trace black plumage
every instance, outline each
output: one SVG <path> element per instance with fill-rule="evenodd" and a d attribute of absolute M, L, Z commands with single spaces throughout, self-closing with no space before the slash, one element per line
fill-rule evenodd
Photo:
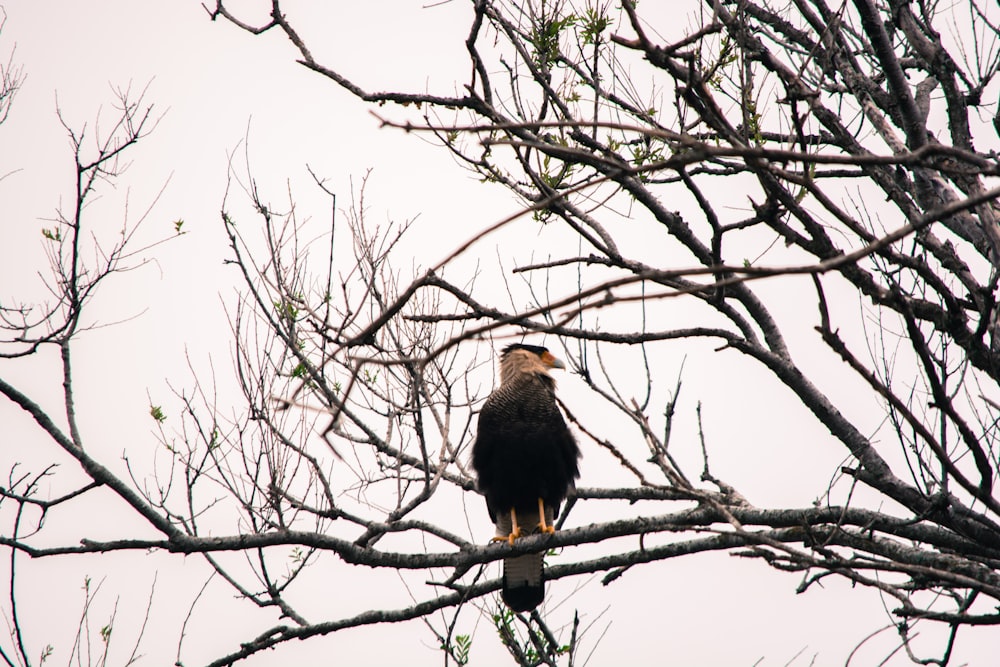
<path fill-rule="evenodd" d="M 513 541 L 519 537 L 540 532 L 554 532 L 552 524 L 561 504 L 573 487 L 578 475 L 579 449 L 562 416 L 555 399 L 555 380 L 548 374 L 551 369 L 565 367 L 546 348 L 515 343 L 505 348 L 500 361 L 501 384 L 487 399 L 480 413 L 477 435 L 472 452 L 472 465 L 477 474 L 479 488 L 485 495 L 490 516 L 497 528 L 496 540 Z M 504 560 L 503 600 L 515 611 L 527 611 L 537 606 L 544 597 L 542 553 L 536 553 Z"/>

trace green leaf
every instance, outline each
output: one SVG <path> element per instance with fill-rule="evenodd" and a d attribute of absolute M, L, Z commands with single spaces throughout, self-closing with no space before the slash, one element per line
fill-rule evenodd
<path fill-rule="evenodd" d="M 584 44 L 596 44 L 600 39 L 600 35 L 611 25 L 611 20 L 604 11 L 604 7 L 599 10 L 592 7 L 588 7 L 583 16 L 583 25 L 582 32 Z"/>
<path fill-rule="evenodd" d="M 455 648 L 454 655 L 456 662 L 460 665 L 464 665 L 468 664 L 471 647 L 472 643 L 472 639 L 470 635 L 456 635 L 455 640 Z"/>

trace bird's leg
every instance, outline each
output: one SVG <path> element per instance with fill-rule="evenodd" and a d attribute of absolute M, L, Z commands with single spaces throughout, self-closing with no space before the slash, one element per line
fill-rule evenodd
<path fill-rule="evenodd" d="M 521 537 L 521 531 L 517 521 L 516 510 L 513 508 L 511 508 L 510 513 L 511 514 L 512 528 L 510 535 L 508 537 L 508 541 L 510 545 L 513 545 L 515 540 Z"/>
<path fill-rule="evenodd" d="M 508 536 L 495 536 L 491 538 L 491 542 L 506 541 L 511 545 L 513 545 L 515 540 L 521 537 L 522 535 L 517 519 L 515 508 L 510 508 L 511 526 L 511 530 Z"/>
<path fill-rule="evenodd" d="M 555 532 L 555 527 L 547 523 L 546 518 L 544 500 L 539 496 L 538 501 L 539 522 L 538 527 L 542 532 L 551 534 Z"/>

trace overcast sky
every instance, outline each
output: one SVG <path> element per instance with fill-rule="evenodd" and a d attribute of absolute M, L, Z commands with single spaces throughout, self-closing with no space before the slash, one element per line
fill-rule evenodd
<path fill-rule="evenodd" d="M 107 239 L 155 202 L 140 238 L 147 242 L 170 236 L 175 221 L 183 220 L 186 234 L 143 254 L 146 265 L 111 282 L 92 315 L 94 324 L 118 323 L 87 334 L 77 372 L 90 391 L 80 397 L 83 424 L 96 450 L 112 461 L 127 447 L 154 447 L 147 407 L 169 395 L 164 381 L 187 382 L 186 355 L 203 369 L 211 358 L 218 368 L 229 371 L 229 330 L 222 304 L 231 297 L 237 278 L 222 265 L 226 252 L 219 216 L 233 153 L 241 170 L 248 157 L 266 200 L 285 205 L 291 187 L 301 213 L 321 220 L 329 214 L 329 202 L 311 183 L 307 164 L 344 203 L 370 168 L 368 199 L 374 221 L 418 219 L 418 261 L 428 265 L 443 253 L 442 239 L 457 242 L 518 208 L 505 193 L 480 184 L 441 151 L 415 136 L 380 129 L 364 105 L 323 78 L 295 64 L 293 49 L 278 35 L 254 38 L 222 22 L 212 23 L 197 1 L 1 2 L 8 16 L 0 42 L 0 59 L 12 52 L 28 77 L 0 134 L 0 298 L 40 299 L 44 292 L 37 275 L 45 267 L 42 232 L 59 205 L 72 205 L 72 156 L 56 108 L 70 127 L 99 131 L 95 118 L 113 119 L 114 88 L 144 89 L 160 121 L 154 133 L 131 155 L 133 163 L 116 188 L 103 191 L 92 215 L 107 218 Z M 626 576 L 608 588 L 584 579 L 558 582 L 551 589 L 557 599 L 586 584 L 573 603 L 590 611 L 593 628 L 583 649 L 588 653 L 606 629 L 590 664 L 735 665 L 808 665 L 843 664 L 852 647 L 890 620 L 871 591 L 850 591 L 844 581 L 830 580 L 824 589 L 796 596 L 796 579 L 729 556 L 708 556 L 651 564 L 645 576 Z M 450 2 L 423 9 L 420 2 L 324 2 L 299 24 L 317 56 L 370 90 L 423 89 L 451 94 L 467 77 L 463 42 L 467 29 L 468 2 Z M 118 596 L 120 617 L 139 617 L 157 571 L 156 621 L 147 632 L 145 665 L 172 662 L 179 619 L 208 575 L 193 556 L 183 563 L 131 555 L 26 564 L 24 590 L 29 642 L 54 645 L 56 665 L 66 660 L 80 606 L 83 575 L 107 579 L 101 602 L 106 613 Z M 354 630 L 262 654 L 245 664 L 442 664 L 431 637 L 419 622 Z M 220 625 L 217 631 L 191 633 L 191 665 L 233 649 L 258 619 L 233 603 L 220 584 L 195 621 L 197 628 Z M 52 459 L 52 448 L 11 405 L 0 402 L 0 469 L 20 460 L 35 466 Z M 45 405 L 57 403 L 59 385 L 48 364 L 5 366 Z M 473 664 L 504 664 L 491 628 L 479 622 Z M 958 643 L 969 663 L 982 665 L 998 644 L 982 631 L 977 642 Z M 895 632 L 889 629 L 851 664 L 864 665 L 884 656 Z M 366 593 L 351 582 L 332 581 L 326 595 Z M 760 494 L 781 494 L 759 470 Z M 560 389 L 569 396 L 580 387 L 564 376 Z M 105 528 L 113 536 L 115 509 L 109 506 Z M 754 460 L 747 452 L 733 451 L 733 461 Z M 661 26 L 679 37 L 683 23 Z M 843 455 L 831 446 L 830 465 Z M 693 401 L 709 396 L 695 388 Z"/>

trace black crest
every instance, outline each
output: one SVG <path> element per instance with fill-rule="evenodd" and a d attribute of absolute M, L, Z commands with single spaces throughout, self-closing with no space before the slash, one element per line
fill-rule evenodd
<path fill-rule="evenodd" d="M 504 348 L 502 355 L 503 357 L 516 350 L 523 350 L 531 352 L 539 356 L 548 351 L 546 347 L 519 343 L 513 343 Z"/>

